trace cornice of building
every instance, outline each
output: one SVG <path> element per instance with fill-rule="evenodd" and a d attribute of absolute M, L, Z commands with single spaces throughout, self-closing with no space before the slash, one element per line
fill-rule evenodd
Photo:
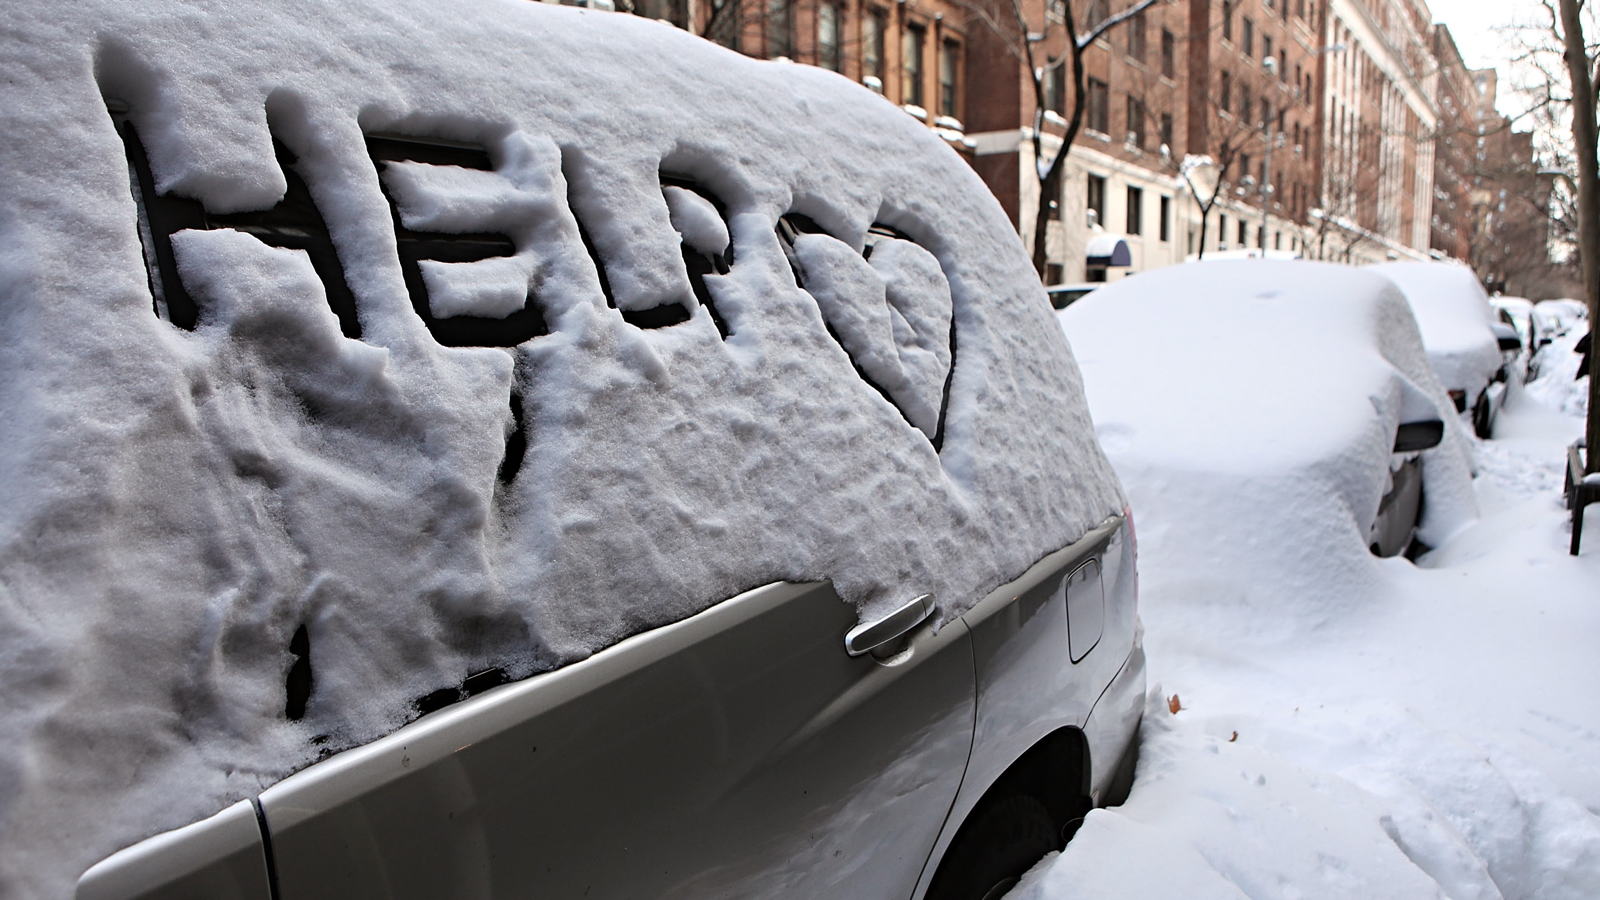
<path fill-rule="evenodd" d="M 1423 86 L 1417 73 L 1413 72 L 1380 24 L 1372 15 L 1366 4 L 1357 0 L 1330 0 L 1328 8 L 1330 23 L 1339 18 L 1345 25 L 1360 24 L 1364 30 L 1363 38 L 1368 37 L 1384 53 L 1371 56 L 1392 83 L 1404 86 L 1408 104 L 1417 112 L 1430 120 L 1425 123 L 1428 128 L 1437 123 L 1439 112 L 1433 99 Z M 1352 10 L 1353 16 L 1340 17 L 1341 8 Z M 1351 47 L 1341 52 L 1350 52 Z M 1393 70 L 1398 70 L 1398 78 Z"/>

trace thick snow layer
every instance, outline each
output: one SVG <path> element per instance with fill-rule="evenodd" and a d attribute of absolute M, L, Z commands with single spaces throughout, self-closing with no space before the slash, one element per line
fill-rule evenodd
<path fill-rule="evenodd" d="M 1472 270 L 1462 264 L 1439 262 L 1393 262 L 1366 267 L 1371 271 L 1380 273 L 1400 286 L 1412 308 L 1433 368 L 1447 389 L 1465 391 L 1469 407 L 1502 364 L 1502 355 L 1490 326 L 1493 319 L 1487 296 Z"/>
<path fill-rule="evenodd" d="M 330 751 L 374 738 L 414 715 L 412 700 L 493 665 L 517 677 L 564 663 L 761 583 L 825 578 L 868 615 L 929 591 L 947 618 L 1125 505 L 1093 436 L 1075 366 L 1011 225 L 969 166 L 925 128 L 870 92 L 818 68 L 753 61 L 645 19 L 526 2 L 228 3 L 100 1 L 17 10 L 0 50 L 0 296 L 0 636 L 0 895 L 61 894 L 86 865 L 139 838 L 204 816 Z M 355 313 L 336 317 L 330 283 L 305 256 L 221 224 L 172 235 L 173 258 L 199 314 L 192 332 L 156 317 L 152 299 L 128 159 L 106 101 L 126 107 L 160 191 L 200 201 L 210 215 L 267 210 L 293 185 L 273 150 L 279 141 L 332 238 Z M 853 256 L 853 281 L 825 299 L 799 290 L 774 228 L 791 211 L 816 222 Z M 429 322 L 414 312 L 397 246 L 395 213 L 409 232 L 508 239 L 514 255 L 420 264 Z M 510 322 L 519 284 L 546 330 L 510 347 L 445 346 L 437 338 L 453 321 Z M 368 134 L 481 147 L 490 169 L 428 157 L 373 163 Z M 302 721 L 285 719 L 291 636 L 308 631 L 314 684 Z M 731 239 L 731 270 L 690 281 L 683 244 L 716 244 Z M 621 316 L 679 305 L 695 313 L 681 325 L 642 328 Z M 669 175 L 717 197 L 724 211 L 662 192 Z M 860 255 L 875 221 L 909 236 Z"/>
<path fill-rule="evenodd" d="M 1332 616 L 1307 604 L 1298 568 L 1307 558 L 1332 557 L 1351 565 L 1342 539 L 1316 527 L 1281 529 L 1275 508 L 1297 499 L 1282 489 L 1211 509 L 1162 501 L 1113 450 L 1139 514 L 1141 602 L 1152 686 L 1134 787 L 1125 806 L 1091 812 L 1065 852 L 1046 857 L 1008 897 L 1015 899 L 1207 897 L 1594 898 L 1600 893 L 1600 658 L 1593 650 L 1600 623 L 1600 552 L 1588 544 L 1580 557 L 1567 556 L 1566 512 L 1560 505 L 1562 449 L 1582 429 L 1582 419 L 1541 405 L 1537 389 L 1548 373 L 1504 409 L 1494 440 L 1480 443 L 1476 492 L 1485 515 L 1414 565 L 1398 560 L 1369 560 L 1370 579 L 1343 579 L 1344 602 Z M 1253 565 L 1213 564 L 1191 535 L 1207 529 L 1236 542 L 1253 538 Z M 1169 481 L 1191 491 L 1233 484 L 1232 472 L 1196 472 L 1174 453 Z M 1098 375 L 1086 339 L 1077 340 L 1092 398 Z M 1588 534 L 1600 533 L 1600 510 L 1588 513 Z"/>

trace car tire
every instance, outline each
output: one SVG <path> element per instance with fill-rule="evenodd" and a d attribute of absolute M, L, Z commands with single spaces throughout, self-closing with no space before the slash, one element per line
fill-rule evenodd
<path fill-rule="evenodd" d="M 1061 847 L 1060 830 L 1044 803 L 1032 796 L 1014 794 L 997 798 L 980 809 L 963 826 L 943 859 L 924 900 L 996 900 L 1017 884 L 1023 874 L 1046 854 Z"/>
<path fill-rule="evenodd" d="M 1480 395 L 1477 404 L 1473 407 L 1472 420 L 1475 434 L 1478 438 L 1486 440 L 1492 437 L 1494 413 L 1491 400 L 1486 391 Z"/>

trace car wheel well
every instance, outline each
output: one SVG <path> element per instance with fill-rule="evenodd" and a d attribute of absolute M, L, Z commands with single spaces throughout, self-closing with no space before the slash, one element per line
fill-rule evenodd
<path fill-rule="evenodd" d="M 1088 740 L 1080 729 L 1068 725 L 1045 736 L 1014 761 L 987 789 L 965 817 L 944 853 L 925 896 L 942 900 L 986 897 L 995 894 L 989 883 L 997 870 L 1006 876 L 993 887 L 1010 887 L 1036 856 L 1064 846 L 1091 806 Z M 1031 846 L 1031 857 L 1017 869 L 1015 858 L 996 863 L 992 850 L 1008 844 L 999 838 L 1012 832 L 1035 834 L 1040 829 L 1050 839 Z M 1030 826 L 1026 811 L 1046 812 L 1049 821 L 1036 821 Z"/>
<path fill-rule="evenodd" d="M 974 807 L 975 812 L 997 799 L 1018 794 L 1037 798 L 1046 806 L 1059 829 L 1084 816 L 1090 807 L 1090 774 L 1088 742 L 1083 732 L 1075 727 L 1067 726 L 1050 733 L 1034 744 L 1006 769 L 987 790 Z"/>

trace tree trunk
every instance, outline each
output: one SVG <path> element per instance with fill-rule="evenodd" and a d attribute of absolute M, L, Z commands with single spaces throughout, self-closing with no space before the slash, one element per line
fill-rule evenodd
<path fill-rule="evenodd" d="M 1573 92 L 1572 127 L 1578 170 L 1579 249 L 1589 314 L 1591 336 L 1600 328 L 1600 170 L 1597 165 L 1597 135 L 1594 83 L 1590 71 L 1578 0 L 1559 0 L 1565 47 L 1565 60 Z M 1591 349 L 1586 434 L 1586 474 L 1600 473 L 1600 354 Z M 1591 347 L 1600 339 L 1592 336 Z"/>

